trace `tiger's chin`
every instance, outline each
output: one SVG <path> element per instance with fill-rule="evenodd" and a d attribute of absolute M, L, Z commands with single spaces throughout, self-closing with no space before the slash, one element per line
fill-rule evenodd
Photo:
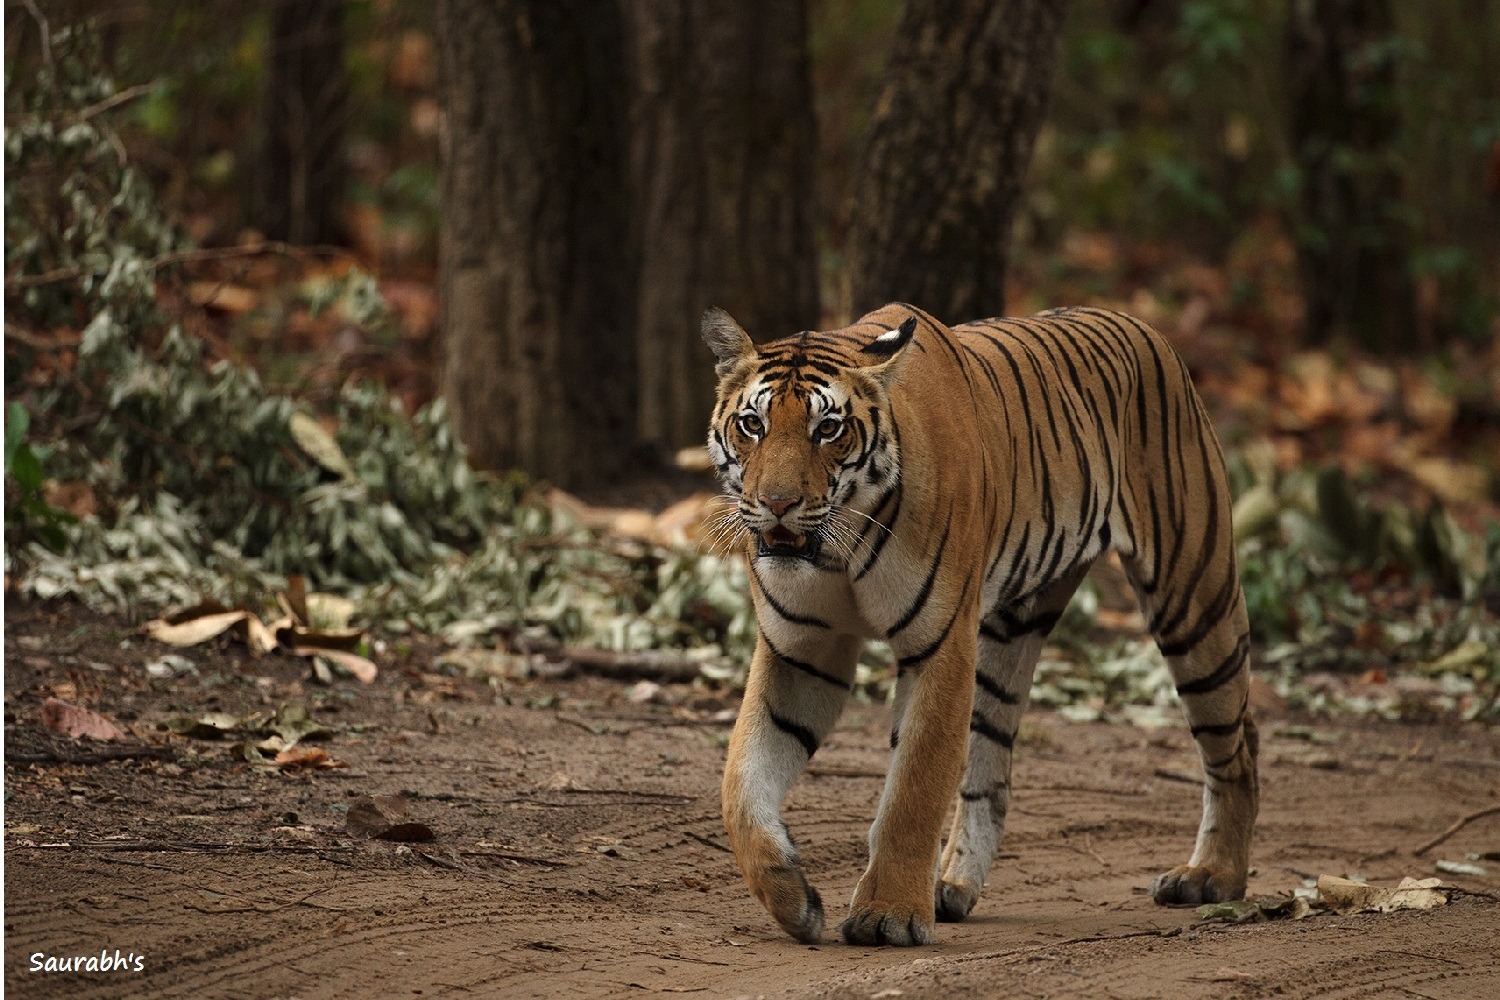
<path fill-rule="evenodd" d="M 820 538 L 814 533 L 798 535 L 780 524 L 757 536 L 757 557 L 796 559 L 811 562 L 816 561 L 820 548 Z"/>

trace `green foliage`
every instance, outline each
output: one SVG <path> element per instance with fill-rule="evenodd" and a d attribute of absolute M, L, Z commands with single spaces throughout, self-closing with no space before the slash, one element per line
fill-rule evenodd
<path fill-rule="evenodd" d="M 54 126 L 113 94 L 97 65 L 97 48 L 86 29 L 64 35 L 54 47 L 60 70 L 22 98 L 6 162 L 29 195 L 7 219 L 13 273 L 66 270 L 58 279 L 30 289 L 14 307 L 35 325 L 74 318 L 83 328 L 76 376 L 50 394 L 53 407 L 84 428 L 59 441 L 54 455 L 62 472 L 89 481 L 105 509 L 73 526 L 50 520 L 59 552 L 15 539 L 27 567 L 21 587 L 41 597 L 74 596 L 95 606 L 142 613 L 208 598 L 256 606 L 300 573 L 314 588 L 351 594 L 367 619 L 389 629 L 443 630 L 456 641 L 492 640 L 500 632 L 619 648 L 694 647 L 714 662 L 729 650 L 743 663 L 754 636 L 742 578 L 716 559 L 638 546 L 617 548 L 556 516 L 518 480 L 473 473 L 439 401 L 409 417 L 380 387 L 345 385 L 323 425 L 287 396 L 269 392 L 248 367 L 203 359 L 201 344 L 160 315 L 153 292 L 154 257 L 178 245 L 150 191 L 115 152 L 119 142 L 101 114 L 88 124 L 87 142 Z M 372 278 L 359 272 L 306 289 L 314 311 L 331 308 L 376 337 L 396 332 Z M 25 444 L 26 410 L 14 405 L 7 434 L 7 468 L 25 492 L 17 512 L 38 513 L 41 451 Z M 47 202 L 30 173 L 68 174 L 69 207 Z M 79 175 L 89 171 L 122 189 L 113 201 Z"/>
<path fill-rule="evenodd" d="M 75 518 L 47 502 L 43 493 L 44 476 L 43 467 L 52 452 L 49 448 L 28 442 L 30 415 L 20 402 L 11 402 L 6 408 L 5 434 L 6 531 L 8 540 L 13 533 L 21 542 L 33 537 L 50 549 L 61 549 L 66 541 L 66 527 L 76 522 Z"/>
<path fill-rule="evenodd" d="M 7 132 L 5 138 L 5 258 L 7 275 L 69 275 L 69 280 L 35 285 L 7 295 L 9 309 L 21 312 L 35 326 L 81 326 L 91 317 L 106 315 L 119 327 L 143 328 L 154 317 L 153 259 L 181 245 L 143 176 L 126 160 L 120 140 L 108 126 L 105 102 L 116 95 L 112 80 L 100 69 L 99 42 L 91 26 L 62 28 L 52 36 L 52 57 L 25 86 L 8 78 L 6 89 Z"/>

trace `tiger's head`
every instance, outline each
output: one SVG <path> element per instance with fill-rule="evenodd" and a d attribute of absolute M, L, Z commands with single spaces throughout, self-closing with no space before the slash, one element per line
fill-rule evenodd
<path fill-rule="evenodd" d="M 816 561 L 825 545 L 846 559 L 852 557 L 862 524 L 890 494 L 899 477 L 899 440 L 890 412 L 890 389 L 899 377 L 917 321 L 915 315 L 887 331 L 864 324 L 831 333 L 805 333 L 756 347 L 742 328 L 724 311 L 713 307 L 705 313 L 701 333 L 718 360 L 718 396 L 709 431 L 708 450 L 729 499 L 735 503 L 739 528 L 755 539 L 759 556 Z"/>

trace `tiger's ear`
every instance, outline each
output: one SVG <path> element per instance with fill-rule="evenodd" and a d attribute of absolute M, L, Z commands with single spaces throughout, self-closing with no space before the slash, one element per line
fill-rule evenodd
<path fill-rule="evenodd" d="M 721 376 L 727 374 L 740 359 L 754 351 L 754 346 L 748 335 L 728 313 L 717 307 L 710 307 L 703 314 L 701 328 L 702 337 L 717 358 L 716 372 Z"/>
<path fill-rule="evenodd" d="M 887 388 L 896 382 L 903 368 L 908 346 L 913 336 L 918 319 L 912 315 L 897 327 L 878 337 L 863 349 L 862 354 L 879 360 L 864 370 Z"/>

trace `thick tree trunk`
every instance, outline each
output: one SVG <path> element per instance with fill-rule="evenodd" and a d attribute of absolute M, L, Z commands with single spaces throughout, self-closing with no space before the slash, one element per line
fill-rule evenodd
<path fill-rule="evenodd" d="M 714 397 L 713 359 L 699 335 L 700 316 L 710 304 L 725 308 L 757 337 L 771 339 L 814 327 L 818 320 L 812 177 L 814 126 L 806 37 L 806 0 L 627 0 L 635 61 L 632 151 L 639 237 L 642 253 L 639 316 L 639 438 L 660 453 L 702 440 Z"/>
<path fill-rule="evenodd" d="M 1301 181 L 1300 217 L 1293 226 L 1306 308 L 1306 338 L 1319 344 L 1346 333 L 1367 349 L 1385 352 L 1411 351 L 1416 345 L 1415 293 L 1410 268 L 1411 223 L 1403 211 L 1396 139 L 1400 126 L 1395 89 L 1395 52 L 1390 43 L 1395 32 L 1389 0 L 1310 0 L 1292 5 L 1288 34 L 1292 146 Z"/>
<path fill-rule="evenodd" d="M 1011 226 L 1048 96 L 1065 13 L 1065 0 L 907 0 L 868 136 L 850 231 L 851 297 L 855 315 L 891 300 L 908 301 L 952 323 L 1002 313 Z"/>
<path fill-rule="evenodd" d="M 630 459 L 634 425 L 634 341 L 636 268 L 630 239 L 626 86 L 623 27 L 616 4 L 533 0 L 442 0 L 437 7 L 437 33 L 447 125 L 442 161 L 443 388 L 460 436 L 476 464 L 490 468 L 516 467 L 570 488 L 607 479 Z"/>
<path fill-rule="evenodd" d="M 344 125 L 348 112 L 349 94 L 344 66 L 343 0 L 272 0 L 267 65 L 262 108 L 264 143 L 260 167 L 259 226 L 267 237 L 302 244 L 339 242 L 345 234 L 340 211 L 345 185 Z"/>

